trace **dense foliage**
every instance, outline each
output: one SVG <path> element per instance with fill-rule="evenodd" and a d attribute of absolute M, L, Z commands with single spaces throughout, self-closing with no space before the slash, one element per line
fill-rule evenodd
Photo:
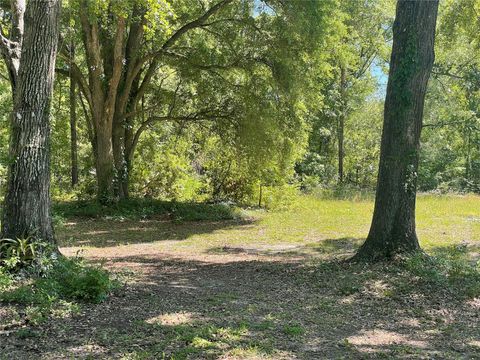
<path fill-rule="evenodd" d="M 54 197 L 64 199 L 91 199 L 97 197 L 98 151 L 94 139 L 96 133 L 92 110 L 82 86 L 95 86 L 88 63 L 91 55 L 85 47 L 81 15 L 85 13 L 90 24 L 98 27 L 102 54 L 110 51 L 119 20 L 125 18 L 125 33 L 130 35 L 140 18 L 144 31 L 139 45 L 123 43 L 124 71 L 128 71 L 129 51 L 137 50 L 137 57 L 163 55 L 144 64 L 131 95 L 135 98 L 123 127 L 127 138 L 135 138 L 134 145 L 121 168 L 112 164 L 119 183 L 126 179 L 129 196 L 182 201 L 230 200 L 257 205 L 273 187 L 283 193 L 288 186 L 309 191 L 317 187 L 328 188 L 338 186 L 371 189 L 375 188 L 385 86 L 395 2 L 390 0 L 342 0 L 286 2 L 280 1 L 160 1 L 130 0 L 121 2 L 91 1 L 82 9 L 82 1 L 72 1 L 65 5 L 62 24 L 62 44 L 52 110 L 52 180 Z M 480 6 L 477 0 L 442 2 L 438 28 L 435 69 L 429 87 L 419 175 L 419 189 L 423 191 L 480 191 L 479 101 L 478 18 L 475 14 Z M 5 67 L 0 82 L 1 131 L 0 170 L 2 189 L 5 181 L 8 158 L 8 117 L 11 100 Z M 78 84 L 75 94 L 78 168 L 79 184 L 71 187 L 70 75 L 76 71 L 84 75 L 85 85 Z M 171 45 L 167 42 L 183 27 L 202 18 L 216 5 L 223 5 L 198 26 L 182 33 Z M 103 55 L 104 87 L 111 80 L 112 70 L 107 55 Z M 1 21 L 8 22 L 8 11 L 5 7 Z"/>

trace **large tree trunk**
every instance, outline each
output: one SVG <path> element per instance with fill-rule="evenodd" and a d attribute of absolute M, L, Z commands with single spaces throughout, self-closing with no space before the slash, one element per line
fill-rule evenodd
<path fill-rule="evenodd" d="M 51 220 L 50 199 L 50 137 L 49 118 L 57 47 L 60 4 L 59 0 L 45 0 L 41 1 L 29 1 L 25 11 L 25 29 L 23 38 L 19 68 L 14 89 L 14 107 L 11 123 L 11 131 L 10 152 L 11 162 L 9 166 L 7 188 L 4 206 L 2 226 L 2 236 L 12 238 L 32 235 L 45 241 L 54 242 L 54 234 Z"/>
<path fill-rule="evenodd" d="M 90 3 L 86 0 L 81 0 L 80 5 L 80 19 L 88 69 L 88 86 L 85 78 L 78 71 L 79 82 L 83 89 L 84 94 L 89 104 L 93 128 L 95 135 L 95 160 L 97 180 L 97 198 L 102 203 L 114 202 L 118 199 L 115 186 L 115 167 L 112 140 L 112 131 L 117 97 L 124 66 L 124 49 L 123 45 L 126 26 L 126 19 L 121 16 L 115 18 L 115 31 L 104 31 L 99 21 L 90 16 L 89 9 Z"/>
<path fill-rule="evenodd" d="M 115 179 L 115 172 L 113 151 L 112 144 L 112 128 L 106 124 L 101 120 L 97 120 L 96 143 L 95 161 L 96 163 L 97 189 L 97 198 L 99 202 L 105 204 L 115 202 L 118 198 L 115 189 L 114 181 Z"/>
<path fill-rule="evenodd" d="M 396 17 L 393 30 L 393 45 L 384 114 L 384 122 L 378 180 L 374 213 L 368 238 L 358 252 L 355 258 L 371 261 L 376 261 L 389 258 L 399 253 L 415 252 L 420 249 L 415 228 L 415 210 L 418 158 L 425 96 L 428 81 L 434 60 L 434 45 L 435 29 L 439 0 L 423 1 L 399 0 L 397 4 Z"/>

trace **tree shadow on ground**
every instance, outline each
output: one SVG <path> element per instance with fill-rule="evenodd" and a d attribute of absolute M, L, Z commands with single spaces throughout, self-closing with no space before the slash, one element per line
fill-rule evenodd
<path fill-rule="evenodd" d="M 152 219 L 139 221 L 137 220 L 131 220 L 117 221 L 97 219 L 87 221 L 83 220 L 79 221 L 72 220 L 56 231 L 60 246 L 84 246 L 100 248 L 122 245 L 149 243 L 160 241 L 178 241 L 185 240 L 195 235 L 206 234 L 221 230 L 230 230 L 248 226 L 254 226 L 256 220 L 250 219 L 229 220 L 215 221 L 200 221 L 179 223 L 169 220 L 164 220 Z"/>
<path fill-rule="evenodd" d="M 231 246 L 213 247 L 206 250 L 205 253 L 214 255 L 229 254 L 243 254 L 263 256 L 288 258 L 293 257 L 303 257 L 301 258 L 316 257 L 322 255 L 330 257 L 334 256 L 338 258 L 351 256 L 365 240 L 364 238 L 356 238 L 345 237 L 334 239 L 324 239 L 299 245 L 291 244 L 244 246 Z"/>
<path fill-rule="evenodd" d="M 480 354 L 478 334 L 478 315 L 480 307 L 478 300 L 467 301 L 446 291 L 423 284 L 401 267 L 383 264 L 371 266 L 330 261 L 311 264 L 299 261 L 234 261 L 219 263 L 150 256 L 125 256 L 112 259 L 110 266 L 138 268 L 135 279 L 102 304 L 86 307 L 82 315 L 71 318 L 53 320 L 32 332 L 32 337 L 20 338 L 15 334 L 0 340 L 0 354 L 8 354 L 9 359 L 40 358 L 92 358 L 193 359 L 241 359 L 269 358 L 273 359 L 370 358 L 478 358 Z"/>

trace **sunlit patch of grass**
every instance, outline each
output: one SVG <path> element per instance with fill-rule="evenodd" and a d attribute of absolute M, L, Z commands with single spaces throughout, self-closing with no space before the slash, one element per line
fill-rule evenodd
<path fill-rule="evenodd" d="M 251 350 L 255 349 L 256 352 L 265 354 L 272 351 L 272 348 L 268 349 L 252 339 L 248 338 L 249 333 L 248 324 L 242 322 L 231 326 L 218 326 L 211 324 L 194 323 L 171 326 L 165 326 L 155 325 L 154 330 L 161 333 L 165 350 L 166 358 L 171 359 L 185 359 L 194 354 L 202 354 L 211 358 L 226 352 L 239 352 L 245 349 Z M 149 329 L 149 324 L 145 324 L 143 328 L 144 333 L 153 331 Z"/>
<path fill-rule="evenodd" d="M 238 347 L 228 352 L 223 358 L 227 359 L 236 360 L 243 360 L 250 359 L 248 360 L 265 359 L 277 359 L 279 358 L 277 354 L 268 356 L 265 352 L 265 348 L 260 347 L 256 346 L 250 346 L 246 347 Z"/>
<path fill-rule="evenodd" d="M 323 258 L 327 258 L 333 255 L 347 257 L 352 255 L 368 234 L 374 205 L 373 199 L 366 197 L 360 197 L 356 200 L 343 200 L 327 199 L 311 195 L 301 195 L 296 198 L 287 209 L 266 211 L 257 209 L 247 209 L 242 211 L 244 220 L 221 220 L 223 214 L 216 221 L 212 221 L 217 215 L 207 217 L 202 222 L 188 223 L 178 223 L 166 221 L 126 221 L 121 223 L 99 218 L 93 222 L 81 220 L 64 227 L 58 231 L 61 242 L 67 245 L 87 246 L 91 249 L 126 244 L 153 243 L 156 249 L 172 253 L 205 253 L 222 256 L 249 255 L 313 256 Z M 417 203 L 417 231 L 422 247 L 429 253 L 435 253 L 439 248 L 464 243 L 469 247 L 471 254 L 480 253 L 480 197 L 473 195 L 419 195 Z"/>
<path fill-rule="evenodd" d="M 177 325 L 186 324 L 192 321 L 195 315 L 191 313 L 185 312 L 180 312 L 178 313 L 168 313 L 159 315 L 146 320 L 146 322 L 150 324 L 171 325 Z"/>
<path fill-rule="evenodd" d="M 305 332 L 305 330 L 303 326 L 299 324 L 288 324 L 283 327 L 283 332 L 287 335 L 294 337 L 297 337 L 303 335 Z"/>
<path fill-rule="evenodd" d="M 464 242 L 471 245 L 480 244 L 480 197 L 473 195 L 425 195 L 419 197 L 417 209 L 417 232 L 422 246 L 428 251 L 432 251 L 436 248 L 457 244 Z"/>
<path fill-rule="evenodd" d="M 249 225 L 240 225 L 224 229 L 220 228 L 208 233 L 193 234 L 173 248 L 179 250 L 194 248 L 200 250 L 221 249 L 227 245 L 234 248 L 257 248 L 266 253 L 269 247 L 278 248 L 282 245 L 293 245 L 304 246 L 300 253 L 323 254 L 353 253 L 366 237 L 370 226 L 374 203 L 372 199 L 350 200 L 336 200 L 319 198 L 311 195 L 298 196 L 288 210 L 276 211 L 249 210 L 247 215 L 257 220 Z M 480 197 L 475 195 L 419 195 L 417 203 L 417 231 L 422 247 L 429 252 L 433 252 L 437 248 L 464 242 L 472 246 L 480 246 Z"/>

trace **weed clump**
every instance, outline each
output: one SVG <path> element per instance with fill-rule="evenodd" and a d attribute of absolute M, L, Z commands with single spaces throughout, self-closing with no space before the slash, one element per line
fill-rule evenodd
<path fill-rule="evenodd" d="M 68 258 L 61 256 L 45 243 L 35 241 L 31 238 L 14 240 L 8 239 L 1 239 L 2 251 L 0 255 L 0 302 L 17 304 L 25 307 L 24 311 L 26 319 L 35 324 L 40 322 L 51 314 L 69 314 L 79 310 L 78 302 L 90 302 L 97 303 L 106 299 L 108 295 L 118 284 L 106 270 L 96 265 L 90 265 L 80 258 Z"/>
<path fill-rule="evenodd" d="M 434 256 L 427 256 L 423 254 L 418 254 L 405 260 L 405 265 L 406 269 L 424 283 L 428 285 L 450 291 L 456 295 L 471 298 L 480 296 L 480 262 L 472 262 L 468 257 L 468 250 L 466 246 L 461 245 L 451 246 L 439 252 Z"/>

